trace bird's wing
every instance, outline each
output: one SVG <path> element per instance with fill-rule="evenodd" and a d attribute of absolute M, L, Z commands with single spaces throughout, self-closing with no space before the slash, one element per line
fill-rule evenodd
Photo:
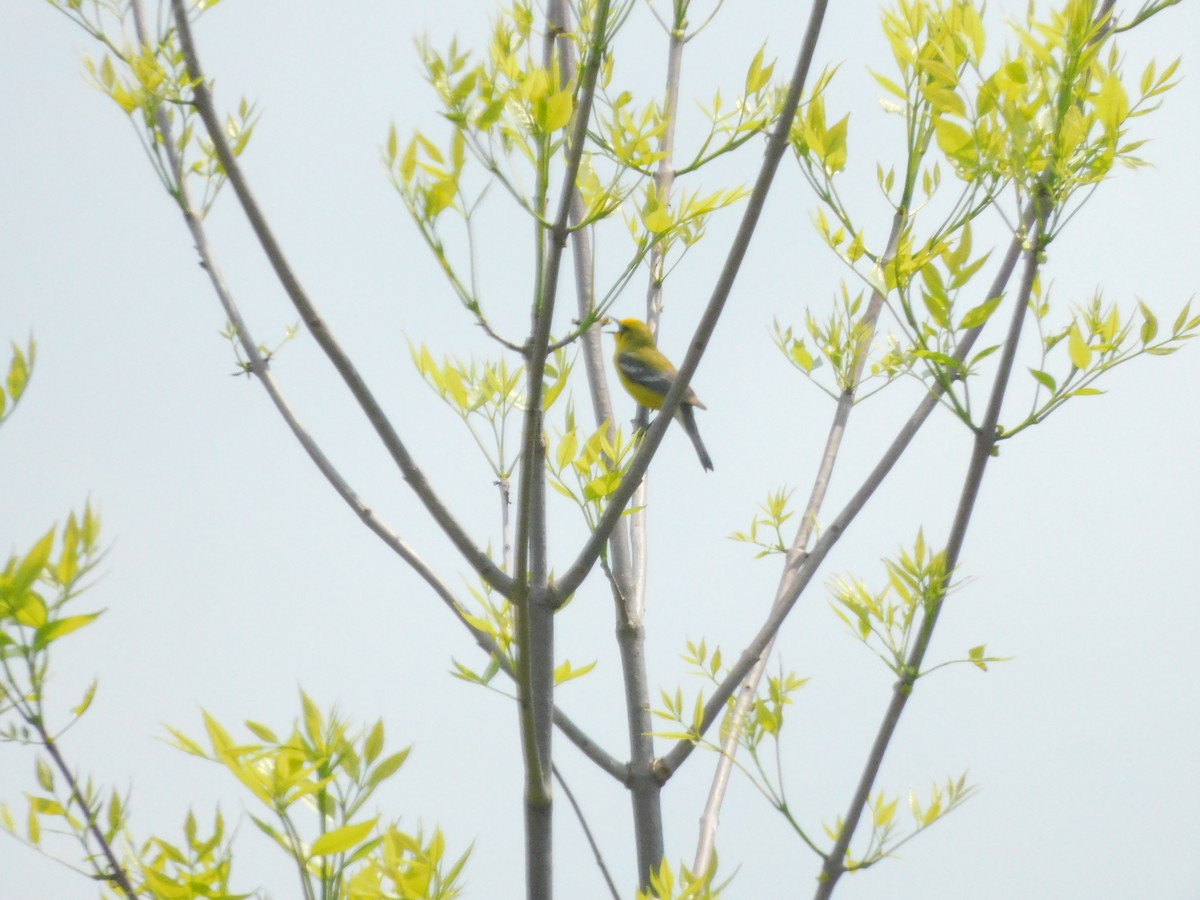
<path fill-rule="evenodd" d="M 656 369 L 647 362 L 627 354 L 622 354 L 617 360 L 617 364 L 622 374 L 630 381 L 649 391 L 665 396 L 674 382 L 676 373 L 672 367 L 662 371 Z"/>

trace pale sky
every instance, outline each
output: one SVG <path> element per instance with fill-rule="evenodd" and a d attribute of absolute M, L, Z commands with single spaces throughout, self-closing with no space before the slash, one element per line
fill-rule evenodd
<path fill-rule="evenodd" d="M 284 730 L 299 713 L 298 688 L 361 723 L 384 718 L 391 748 L 415 745 L 406 767 L 377 797 L 379 812 L 409 828 L 440 826 L 454 855 L 473 845 L 466 897 L 523 897 L 520 745 L 512 703 L 447 675 L 452 658 L 482 668 L 481 653 L 426 587 L 357 520 L 310 465 L 256 383 L 237 377 L 221 314 L 176 209 L 160 187 L 121 111 L 84 81 L 87 37 L 44 3 L 17 2 L 0 11 L 5 163 L 0 174 L 0 340 L 38 339 L 38 364 L 28 396 L 0 433 L 0 550 L 21 551 L 88 498 L 101 510 L 109 556 L 79 610 L 106 608 L 100 622 L 58 644 L 49 692 L 62 712 L 98 677 L 97 701 L 63 743 L 72 765 L 102 784 L 131 790 L 134 833 L 177 838 L 189 807 L 206 823 L 217 804 L 239 832 L 234 885 L 280 899 L 299 895 L 289 865 L 245 815 L 259 812 L 226 772 L 166 746 L 164 724 L 199 737 L 201 707 L 236 731 L 247 718 Z M 1010 660 L 987 672 L 954 666 L 919 683 L 876 784 L 894 797 L 967 772 L 979 795 L 873 870 L 843 879 L 836 896 L 850 900 L 970 896 L 976 900 L 1200 896 L 1199 666 L 1196 661 L 1200 346 L 1166 358 L 1140 358 L 1103 379 L 1106 396 L 1080 399 L 1003 448 L 989 468 L 961 562 L 964 578 L 940 619 L 929 662 L 959 657 L 977 643 Z M 389 126 L 448 136 L 419 72 L 412 36 L 482 49 L 492 3 L 265 4 L 228 0 L 198 24 L 202 58 L 225 109 L 247 95 L 263 112 L 244 167 L 301 279 L 448 503 L 478 540 L 499 545 L 498 502 L 490 474 L 460 423 L 419 381 L 405 338 L 456 357 L 498 353 L 459 308 L 388 181 L 379 156 Z M 845 273 L 810 226 L 816 203 L 786 156 L 774 195 L 694 385 L 708 407 L 698 421 L 717 469 L 702 473 L 684 436 L 673 427 L 651 469 L 649 652 L 652 692 L 700 689 L 678 658 L 689 638 L 736 657 L 768 608 L 780 565 L 729 539 L 781 485 L 806 497 L 834 405 L 787 366 L 771 345 L 772 321 L 802 326 L 804 306 L 823 316 Z M 831 613 L 823 583 L 849 573 L 880 587 L 885 558 L 923 530 L 932 544 L 944 542 L 970 447 L 966 428 L 939 411 L 828 561 L 782 633 L 775 663 L 811 679 L 788 714 L 781 761 L 791 809 L 814 835 L 844 812 L 894 679 Z M 1200 92 L 1188 58 L 1161 111 L 1133 124 L 1151 168 L 1115 171 L 1051 248 L 1045 275 L 1062 314 L 1099 290 L 1129 313 L 1143 299 L 1167 324 L 1198 288 Z M 405 486 L 310 336 L 287 345 L 273 368 L 299 412 L 358 491 L 458 589 L 468 573 Z M 851 111 L 846 197 L 878 242 L 889 222 L 874 186 L 875 161 L 894 159 L 898 120 L 882 113 L 867 66 L 892 74 L 872 4 L 832 4 L 817 65 L 843 62 L 828 105 Z M 820 864 L 743 777 L 735 775 L 717 844 L 730 898 L 808 897 Z M 767 0 L 730 2 L 684 55 L 683 105 L 694 137 L 697 103 L 735 94 L 760 43 L 790 72 L 806 9 Z M 597 671 L 560 689 L 557 701 L 613 755 L 627 754 L 610 599 L 597 572 L 557 621 L 557 655 Z M 228 191 L 207 221 L 217 257 L 259 340 L 271 344 L 296 320 Z M 485 300 L 509 335 L 527 326 L 529 224 L 493 190 L 480 251 Z M 634 856 L 627 795 L 558 735 L 555 754 L 623 890 L 632 895 Z M 904 382 L 857 407 L 822 519 L 835 516 L 918 398 L 916 385 Z M 668 282 L 662 347 L 679 361 L 741 210 L 717 220 Z M 0 834 L 5 900 L 67 900 L 94 895 L 90 883 Z M 690 863 L 714 755 L 698 751 L 664 793 L 668 855 Z M 1200 34 L 1200 6 L 1184 3 L 1122 40 L 1132 86 L 1152 55 L 1164 67 Z M 665 39 L 640 5 L 618 52 L 618 73 L 642 99 L 661 89 Z M 605 896 L 578 824 L 559 795 L 556 836 L 559 897 Z M 0 799 L 24 816 L 24 791 L 35 789 L 33 751 L 0 746 Z M 752 141 L 733 161 L 685 187 L 710 190 L 753 179 L 762 145 Z M 584 531 L 567 507 L 556 510 L 552 563 L 566 567 Z M 1031 356 L 1018 367 L 1007 418 L 1029 403 Z M 645 277 L 636 278 L 615 311 L 640 316 Z M 623 225 L 599 233 L 601 253 L 620 259 Z M 995 217 L 976 234 L 977 249 L 1000 232 Z M 583 419 L 582 366 L 573 390 Z"/>

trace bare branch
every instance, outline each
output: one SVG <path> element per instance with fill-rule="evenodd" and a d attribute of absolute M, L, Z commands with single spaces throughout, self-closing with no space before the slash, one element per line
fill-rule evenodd
<path fill-rule="evenodd" d="M 598 867 L 614 900 L 620 900 L 620 894 L 610 873 L 604 861 L 603 856 L 579 805 L 562 776 L 556 764 L 553 768 L 553 773 L 574 811 L 595 858 Z"/>
<path fill-rule="evenodd" d="M 353 363 L 338 343 L 314 306 L 288 263 L 251 191 L 217 116 L 192 36 L 184 0 L 172 0 L 172 8 L 193 89 L 194 102 L 223 168 L 261 245 L 281 284 L 315 339 L 343 379 L 404 477 L 435 521 L 475 571 L 506 598 L 512 594 L 512 581 L 469 536 L 440 500 L 411 456 Z"/>

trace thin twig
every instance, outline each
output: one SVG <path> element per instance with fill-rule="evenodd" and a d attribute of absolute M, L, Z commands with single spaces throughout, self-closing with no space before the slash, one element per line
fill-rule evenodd
<path fill-rule="evenodd" d="M 101 832 L 96 821 L 96 811 L 90 809 L 79 788 L 77 781 L 58 749 L 55 741 L 44 728 L 39 717 L 30 722 L 39 736 L 41 744 L 44 747 L 68 785 L 71 798 L 80 809 L 86 821 L 86 831 L 93 836 L 99 847 L 99 851 L 108 865 L 108 871 L 103 873 L 106 880 L 113 884 L 130 900 L 138 900 L 138 896 L 129 880 L 128 875 L 118 861 L 112 848 Z M 84 839 L 84 848 L 91 852 Z"/>
<path fill-rule="evenodd" d="M 552 771 L 575 813 L 594 856 L 597 864 L 614 900 L 621 900 L 620 894 L 606 865 L 599 847 L 590 829 L 579 805 L 556 765 L 553 765 Z"/>

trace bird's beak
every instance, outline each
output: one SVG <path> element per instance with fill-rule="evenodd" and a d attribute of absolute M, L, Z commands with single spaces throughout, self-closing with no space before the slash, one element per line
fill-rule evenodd
<path fill-rule="evenodd" d="M 618 322 L 610 317 L 605 316 L 599 320 L 603 333 L 612 334 L 618 334 L 620 330 L 620 327 Z M 610 331 L 607 326 L 616 326 Z"/>

